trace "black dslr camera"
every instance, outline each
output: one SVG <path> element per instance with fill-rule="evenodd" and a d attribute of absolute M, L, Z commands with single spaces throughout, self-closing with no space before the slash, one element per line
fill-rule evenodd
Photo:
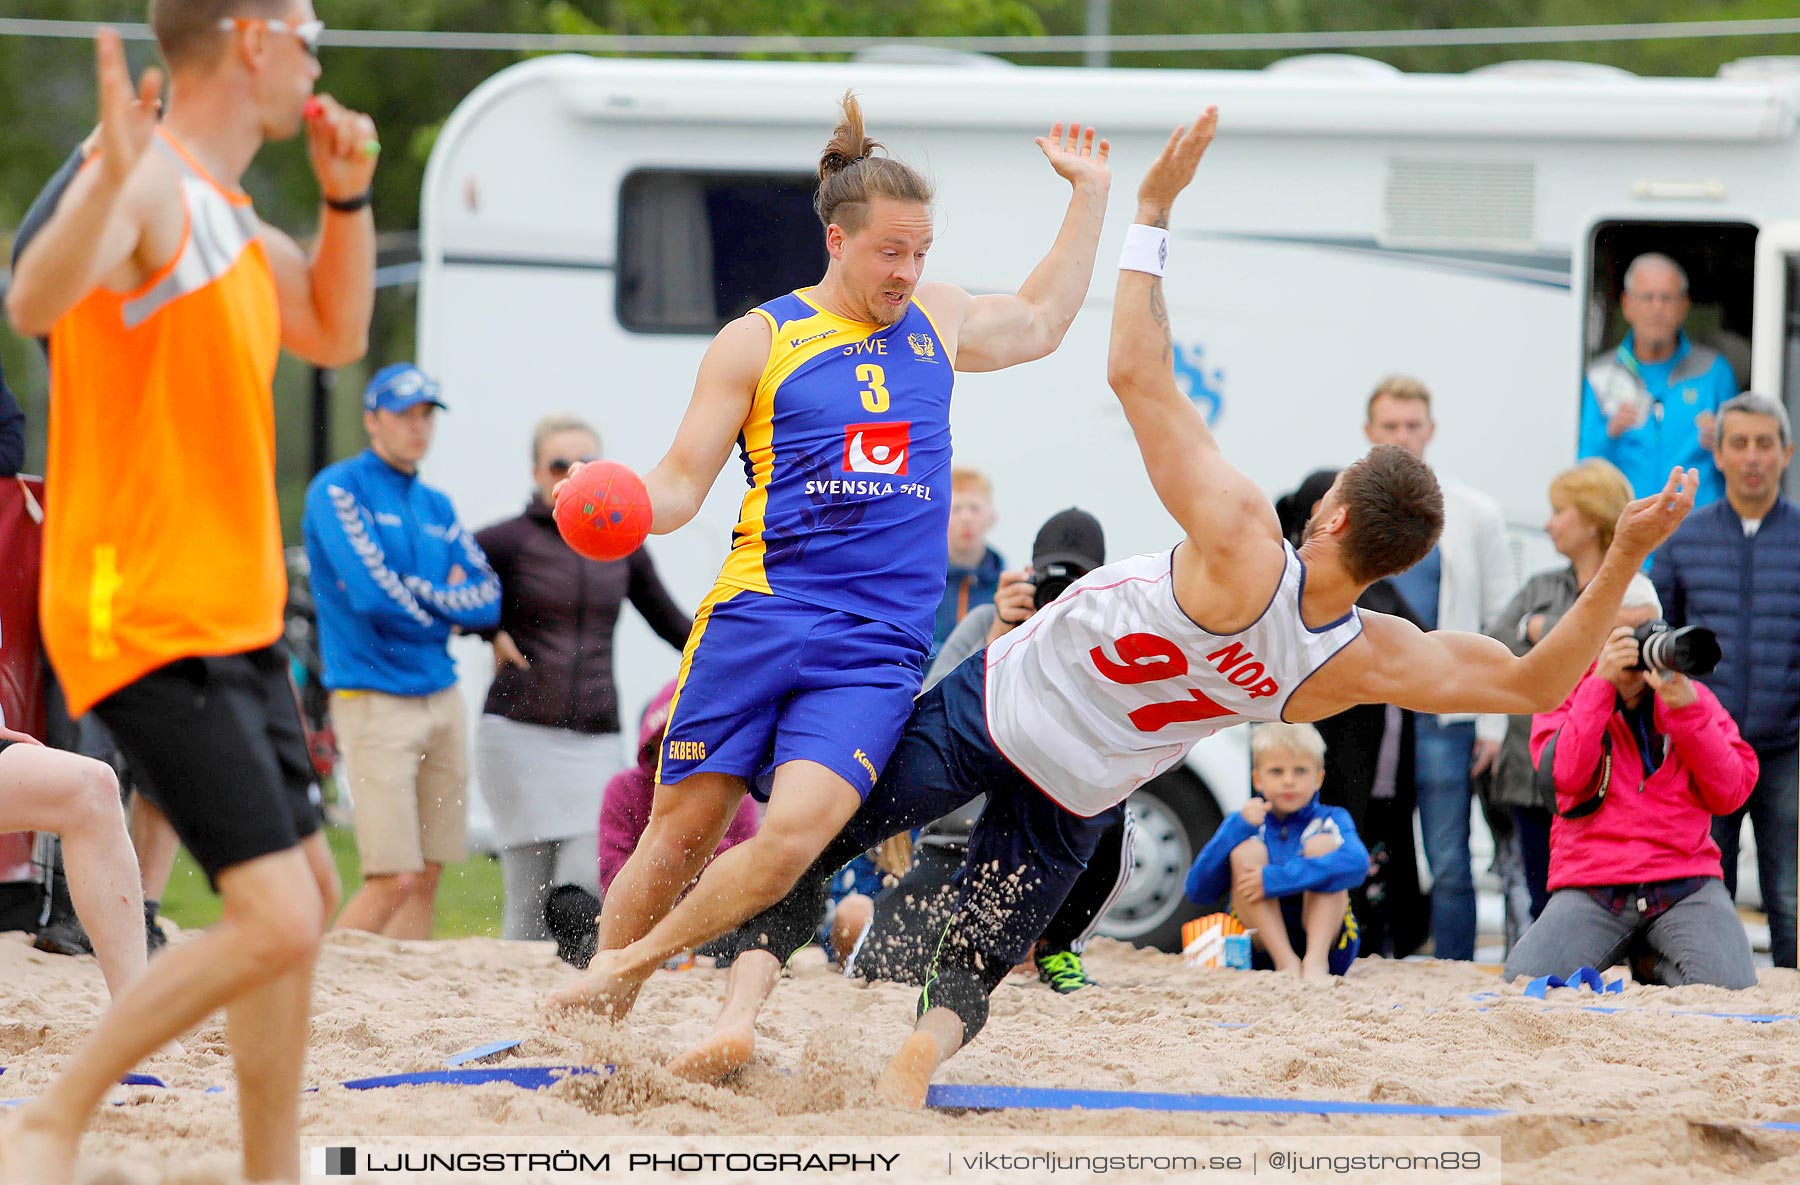
<path fill-rule="evenodd" d="M 1075 581 L 1085 575 L 1086 571 L 1077 565 L 1057 561 L 1045 564 L 1041 569 L 1035 569 L 1029 579 L 1034 588 L 1033 608 L 1034 612 L 1042 609 L 1056 599 Z"/>
<path fill-rule="evenodd" d="M 1688 626 L 1677 629 L 1660 619 L 1648 622 L 1633 631 L 1633 637 L 1638 645 L 1638 660 L 1631 669 L 1655 671 L 1659 675 L 1678 673 L 1691 677 L 1704 677 L 1715 669 L 1722 656 L 1716 633 L 1701 626 Z"/>

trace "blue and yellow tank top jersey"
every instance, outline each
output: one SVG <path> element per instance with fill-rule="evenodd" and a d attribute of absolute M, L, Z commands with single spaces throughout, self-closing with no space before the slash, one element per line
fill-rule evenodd
<path fill-rule="evenodd" d="M 954 378 L 952 363 L 929 315 L 914 301 L 891 327 L 846 320 L 815 305 L 804 288 L 753 310 L 771 324 L 772 347 L 738 443 L 749 485 L 719 582 L 722 586 L 772 594 L 897 625 L 928 647 L 945 582 L 952 454 L 949 409 Z"/>

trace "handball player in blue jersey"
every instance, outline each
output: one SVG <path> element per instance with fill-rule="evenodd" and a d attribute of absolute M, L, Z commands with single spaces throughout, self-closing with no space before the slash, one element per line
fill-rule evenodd
<path fill-rule="evenodd" d="M 955 371 L 992 371 L 1044 357 L 1057 348 L 1088 292 L 1110 183 L 1106 142 L 1081 125 L 1056 125 L 1036 143 L 1073 191 L 1058 237 L 1016 295 L 971 295 L 949 284 L 920 282 L 933 233 L 930 186 L 865 135 L 859 104 L 846 94 L 841 120 L 821 157 L 816 202 L 830 259 L 821 283 L 772 300 L 720 330 L 700 365 L 691 402 L 667 456 L 645 476 L 658 534 L 673 531 L 693 518 L 736 443 L 749 487 L 718 583 L 700 606 L 681 664 L 648 828 L 604 899 L 597 955 L 580 981 L 552 996 L 552 1005 L 589 1007 L 621 1018 L 644 981 L 668 957 L 726 932 L 783 897 L 872 790 L 912 709 L 946 572 L 951 458 L 949 407 Z M 684 898 L 747 790 L 766 783 L 769 807 L 757 836 L 718 857 Z"/>

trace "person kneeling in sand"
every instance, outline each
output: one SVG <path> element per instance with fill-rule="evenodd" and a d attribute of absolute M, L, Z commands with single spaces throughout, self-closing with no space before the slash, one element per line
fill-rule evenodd
<path fill-rule="evenodd" d="M 1653 605 L 1626 607 L 1595 667 L 1556 710 L 1533 717 L 1531 747 L 1539 777 L 1554 781 L 1556 815 L 1551 826 L 1550 901 L 1505 960 L 1504 977 L 1568 976 L 1585 965 L 1603 970 L 1627 957 L 1643 969 L 1636 977 L 1667 985 L 1709 984 L 1737 990 L 1755 986 L 1757 979 L 1750 944 L 1723 883 L 1720 851 L 1711 831 L 1714 816 L 1728 816 L 1746 801 L 1758 781 L 1759 761 L 1711 690 L 1677 672 L 1644 668 L 1633 629 L 1661 611 Z"/>
<path fill-rule="evenodd" d="M 1257 794 L 1219 827 L 1191 867 L 1186 882 L 1187 897 L 1201 905 L 1218 898 L 1229 886 L 1232 913 L 1253 932 L 1253 967 L 1313 979 L 1344 975 L 1360 951 L 1356 920 L 1349 906 L 1349 893 L 1367 880 L 1369 856 L 1347 811 L 1318 801 L 1324 777 L 1325 741 L 1311 724 L 1268 723 L 1256 726 L 1251 734 L 1252 784 Z"/>

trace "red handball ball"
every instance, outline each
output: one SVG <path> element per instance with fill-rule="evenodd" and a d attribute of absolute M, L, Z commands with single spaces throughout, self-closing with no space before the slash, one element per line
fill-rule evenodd
<path fill-rule="evenodd" d="M 653 514 L 647 489 L 640 477 L 626 466 L 607 459 L 585 464 L 564 484 L 554 507 L 554 517 L 564 541 L 577 553 L 593 560 L 608 561 L 623 559 L 639 549 L 649 534 Z"/>

